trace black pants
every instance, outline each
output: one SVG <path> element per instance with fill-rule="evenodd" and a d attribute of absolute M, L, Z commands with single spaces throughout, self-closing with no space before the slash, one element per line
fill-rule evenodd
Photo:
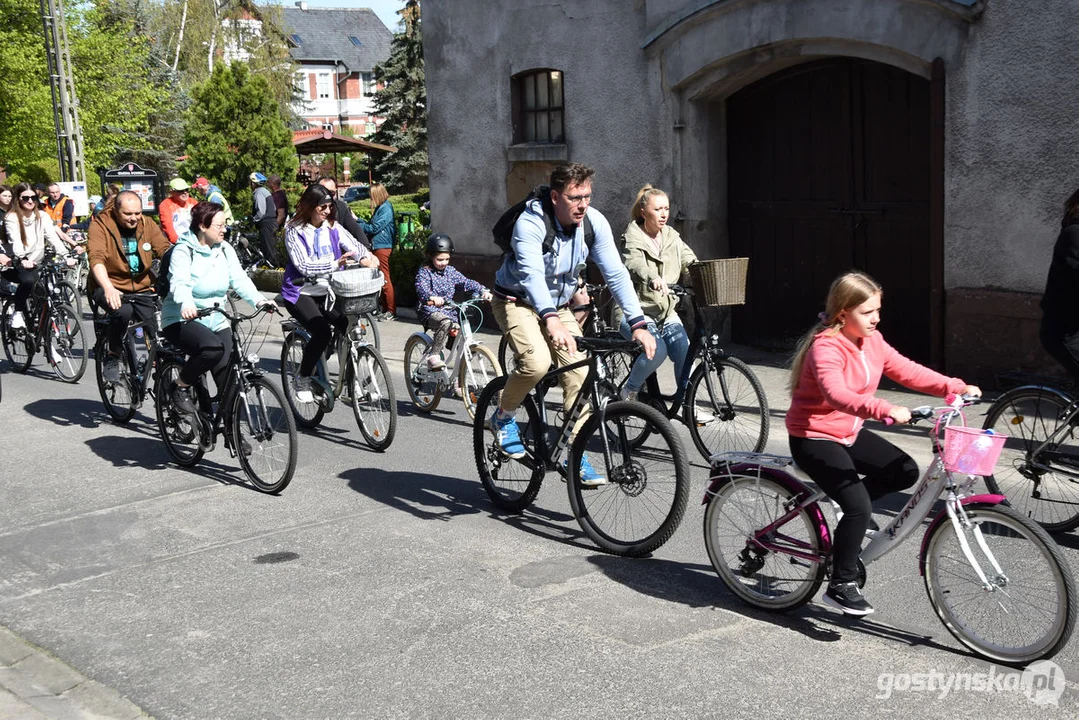
<path fill-rule="evenodd" d="M 1040 327 L 1040 339 L 1045 350 L 1065 368 L 1069 375 L 1075 382 L 1079 383 L 1079 331 L 1062 327 L 1044 318 Z"/>
<path fill-rule="evenodd" d="M 182 368 L 179 377 L 185 384 L 194 385 L 202 374 L 208 371 L 212 374 L 219 393 L 224 387 L 233 341 L 231 328 L 226 327 L 216 333 L 197 321 L 183 321 L 166 326 L 161 332 L 170 343 L 182 349 L 189 356 Z"/>
<path fill-rule="evenodd" d="M 320 357 L 331 341 L 334 327 L 343 333 L 347 326 L 348 318 L 337 311 L 324 309 L 322 299 L 306 295 L 301 295 L 296 303 L 284 302 L 287 311 L 306 329 L 310 336 L 304 351 L 299 370 L 301 376 L 311 376 Z"/>
<path fill-rule="evenodd" d="M 122 350 L 123 341 L 128 325 L 133 319 L 138 322 L 146 322 L 150 320 L 156 310 L 155 295 L 149 292 L 136 295 L 122 295 L 120 308 L 116 310 L 111 309 L 106 300 L 104 288 L 96 287 L 93 294 L 94 303 L 104 311 L 109 321 L 107 332 L 108 353 L 118 356 Z"/>
<path fill-rule="evenodd" d="M 39 277 L 39 269 L 36 265 L 31 271 L 23 267 L 19 261 L 14 261 L 14 267 L 6 268 L 3 272 L 4 278 L 13 283 L 17 283 L 18 287 L 14 294 L 13 301 L 16 309 L 24 314 L 28 327 L 32 325 L 32 320 L 29 316 L 27 301 Z"/>
<path fill-rule="evenodd" d="M 277 226 L 275 217 L 270 217 L 259 221 L 257 225 L 260 237 L 263 255 L 274 267 L 280 267 L 277 256 L 276 245 L 276 228 Z"/>
<path fill-rule="evenodd" d="M 833 532 L 833 583 L 856 581 L 858 571 L 858 558 L 872 512 L 872 501 L 912 486 L 918 480 L 918 467 L 911 457 L 894 445 L 872 432 L 862 429 L 851 447 L 829 440 L 789 437 L 791 453 L 798 466 L 842 508 L 843 516 Z"/>

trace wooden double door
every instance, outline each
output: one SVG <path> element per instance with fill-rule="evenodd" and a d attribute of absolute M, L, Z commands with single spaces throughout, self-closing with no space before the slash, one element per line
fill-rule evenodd
<path fill-rule="evenodd" d="M 885 288 L 881 327 L 887 340 L 903 353 L 923 363 L 939 364 L 943 261 L 938 234 L 931 227 L 931 192 L 943 192 L 933 180 L 931 82 L 894 67 L 859 59 L 839 58 L 805 64 L 775 74 L 738 92 L 727 99 L 729 226 L 732 255 L 750 257 L 746 305 L 734 309 L 733 332 L 736 342 L 778 349 L 791 348 L 821 312 L 828 287 L 837 275 L 852 268 L 866 271 Z"/>

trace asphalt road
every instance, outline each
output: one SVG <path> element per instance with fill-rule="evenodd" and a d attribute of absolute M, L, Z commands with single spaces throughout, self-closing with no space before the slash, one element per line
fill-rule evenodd
<path fill-rule="evenodd" d="M 871 566 L 867 595 L 878 613 L 865 621 L 848 620 L 817 602 L 783 616 L 750 609 L 726 590 L 709 565 L 701 532 L 707 469 L 680 428 L 694 462 L 691 504 L 676 536 L 649 559 L 626 559 L 602 554 L 584 537 L 569 511 L 564 485 L 551 476 L 528 514 L 509 518 L 494 510 L 477 480 L 468 419 L 459 400 L 447 399 L 430 417 L 411 413 L 401 374 L 402 348 L 415 323 L 382 324 L 383 347 L 396 382 L 400 416 L 395 443 L 382 455 L 367 450 L 347 408 L 337 408 L 318 431 L 302 433 L 297 477 L 281 496 L 265 496 L 245 486 L 239 465 L 220 447 L 191 471 L 170 464 L 147 405 L 127 427 L 114 425 L 103 412 L 90 367 L 82 383 L 64 386 L 38 361 L 26 377 L 4 372 L 0 414 L 0 624 L 159 718 L 624 718 L 913 716 L 931 718 L 1076 717 L 1079 644 L 1075 639 L 1055 660 L 1069 682 L 1058 706 L 1039 707 L 1003 682 L 1000 692 L 911 690 L 911 674 L 1006 673 L 960 649 L 932 612 L 917 566 L 916 541 Z M 773 407 L 770 451 L 786 453 L 782 416 L 788 400 L 780 358 L 751 355 Z M 924 429 L 881 429 L 926 463 Z M 280 345 L 275 328 L 260 352 L 266 368 L 276 372 Z M 1073 567 L 1079 567 L 1079 535 L 1060 538 Z"/>

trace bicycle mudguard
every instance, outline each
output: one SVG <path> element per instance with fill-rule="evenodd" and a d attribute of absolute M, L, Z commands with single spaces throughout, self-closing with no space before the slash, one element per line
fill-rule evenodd
<path fill-rule="evenodd" d="M 729 481 L 736 475 L 752 477 L 759 476 L 766 477 L 780 484 L 796 496 L 812 492 L 801 481 L 778 469 L 758 466 L 750 463 L 739 463 L 728 466 L 723 473 L 718 476 L 710 478 L 709 485 L 701 504 L 705 506 L 718 490 L 720 486 Z M 818 502 L 807 505 L 805 509 L 819 529 L 825 551 L 830 551 L 831 545 L 829 528 Z"/>
<path fill-rule="evenodd" d="M 940 523 L 948 520 L 947 510 L 943 508 L 933 519 L 923 535 L 919 555 L 919 572 L 924 578 L 925 570 L 925 560 L 928 540 L 932 533 Z M 1006 496 L 998 494 L 990 494 L 986 493 L 962 498 L 960 502 L 963 507 L 977 505 L 993 506 L 1008 502 Z"/>

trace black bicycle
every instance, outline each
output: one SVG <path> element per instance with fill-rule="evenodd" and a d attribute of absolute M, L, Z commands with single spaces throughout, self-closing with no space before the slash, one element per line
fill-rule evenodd
<path fill-rule="evenodd" d="M 160 309 L 160 300 L 155 293 L 135 293 L 122 295 L 122 301 L 140 306 L 148 316 L 148 320 L 130 322 L 125 332 L 121 353 L 118 359 L 118 380 L 107 380 L 103 374 L 108 357 L 108 346 L 107 339 L 109 320 L 103 313 L 95 314 L 94 322 L 97 339 L 94 352 L 97 384 L 106 411 L 117 423 L 124 424 L 130 421 L 147 396 L 152 394 L 151 381 L 159 344 L 157 322 L 157 314 Z"/>
<path fill-rule="evenodd" d="M 767 442 L 770 422 L 767 398 L 759 379 L 745 363 L 727 352 L 722 346 L 718 335 L 709 333 L 691 288 L 675 284 L 668 286 L 672 294 L 689 300 L 694 316 L 695 333 L 691 341 L 684 371 L 700 361 L 692 372 L 686 373 L 686 381 L 670 396 L 660 391 L 657 375 L 653 373 L 638 393 L 638 401 L 653 407 L 669 419 L 679 420 L 688 427 L 695 446 L 706 460 L 720 452 L 762 452 Z"/>
<path fill-rule="evenodd" d="M 262 251 L 260 234 L 249 220 L 240 220 L 226 228 L 225 240 L 233 247 L 242 268 L 249 275 L 253 274 L 256 270 L 277 268 L 267 259 Z"/>
<path fill-rule="evenodd" d="M 480 480 L 496 508 L 519 514 L 533 502 L 548 471 L 557 471 L 566 482 L 572 511 L 586 534 L 605 551 L 626 556 L 644 556 L 664 544 L 673 534 L 684 516 L 689 492 L 690 472 L 687 455 L 670 421 L 655 409 L 638 402 L 617 400 L 617 386 L 609 380 L 602 357 L 614 352 L 634 353 L 639 347 L 631 340 L 576 337 L 577 348 L 591 353 L 586 359 L 549 371 L 519 406 L 515 415 L 527 454 L 521 459 L 511 459 L 501 449 L 498 438 L 487 430 L 489 419 L 499 404 L 507 376 L 492 378 L 478 399 L 473 427 L 474 451 Z M 556 385 L 560 374 L 587 366 L 587 378 L 561 427 L 551 428 L 545 395 Z M 608 481 L 602 485 L 585 487 L 579 480 L 579 468 L 586 458 Z M 594 410 L 573 440 L 574 427 L 588 405 Z M 633 446 L 629 440 L 644 435 L 649 439 Z M 568 459 L 561 462 L 568 447 Z"/>
<path fill-rule="evenodd" d="M 292 414 L 281 393 L 257 366 L 258 355 L 249 352 L 240 325 L 264 312 L 261 308 L 248 315 L 230 312 L 216 306 L 198 311 L 201 318 L 218 311 L 228 319 L 233 333 L 232 350 L 223 389 L 218 387 L 218 397 L 211 397 L 201 378 L 195 385 L 198 411 L 193 414 L 182 411 L 171 401 L 171 390 L 187 357 L 181 350 L 163 342 L 159 347 L 154 392 L 159 429 L 169 454 L 177 464 L 187 467 L 197 464 L 206 453 L 212 451 L 220 433 L 231 456 L 236 458 L 255 489 L 267 493 L 279 493 L 289 484 L 295 471 L 298 449 L 297 429 Z"/>
<path fill-rule="evenodd" d="M 59 379 L 68 383 L 78 382 L 85 372 L 87 361 L 86 342 L 81 323 L 81 312 L 67 302 L 71 293 L 77 294 L 72 286 L 62 279 L 64 263 L 49 260 L 40 264 L 40 275 L 27 302 L 29 313 L 20 327 L 13 326 L 15 309 L 13 297 L 6 298 L 0 308 L 0 327 L 5 353 L 14 371 L 20 373 L 27 371 L 36 353 L 43 352 Z"/>

